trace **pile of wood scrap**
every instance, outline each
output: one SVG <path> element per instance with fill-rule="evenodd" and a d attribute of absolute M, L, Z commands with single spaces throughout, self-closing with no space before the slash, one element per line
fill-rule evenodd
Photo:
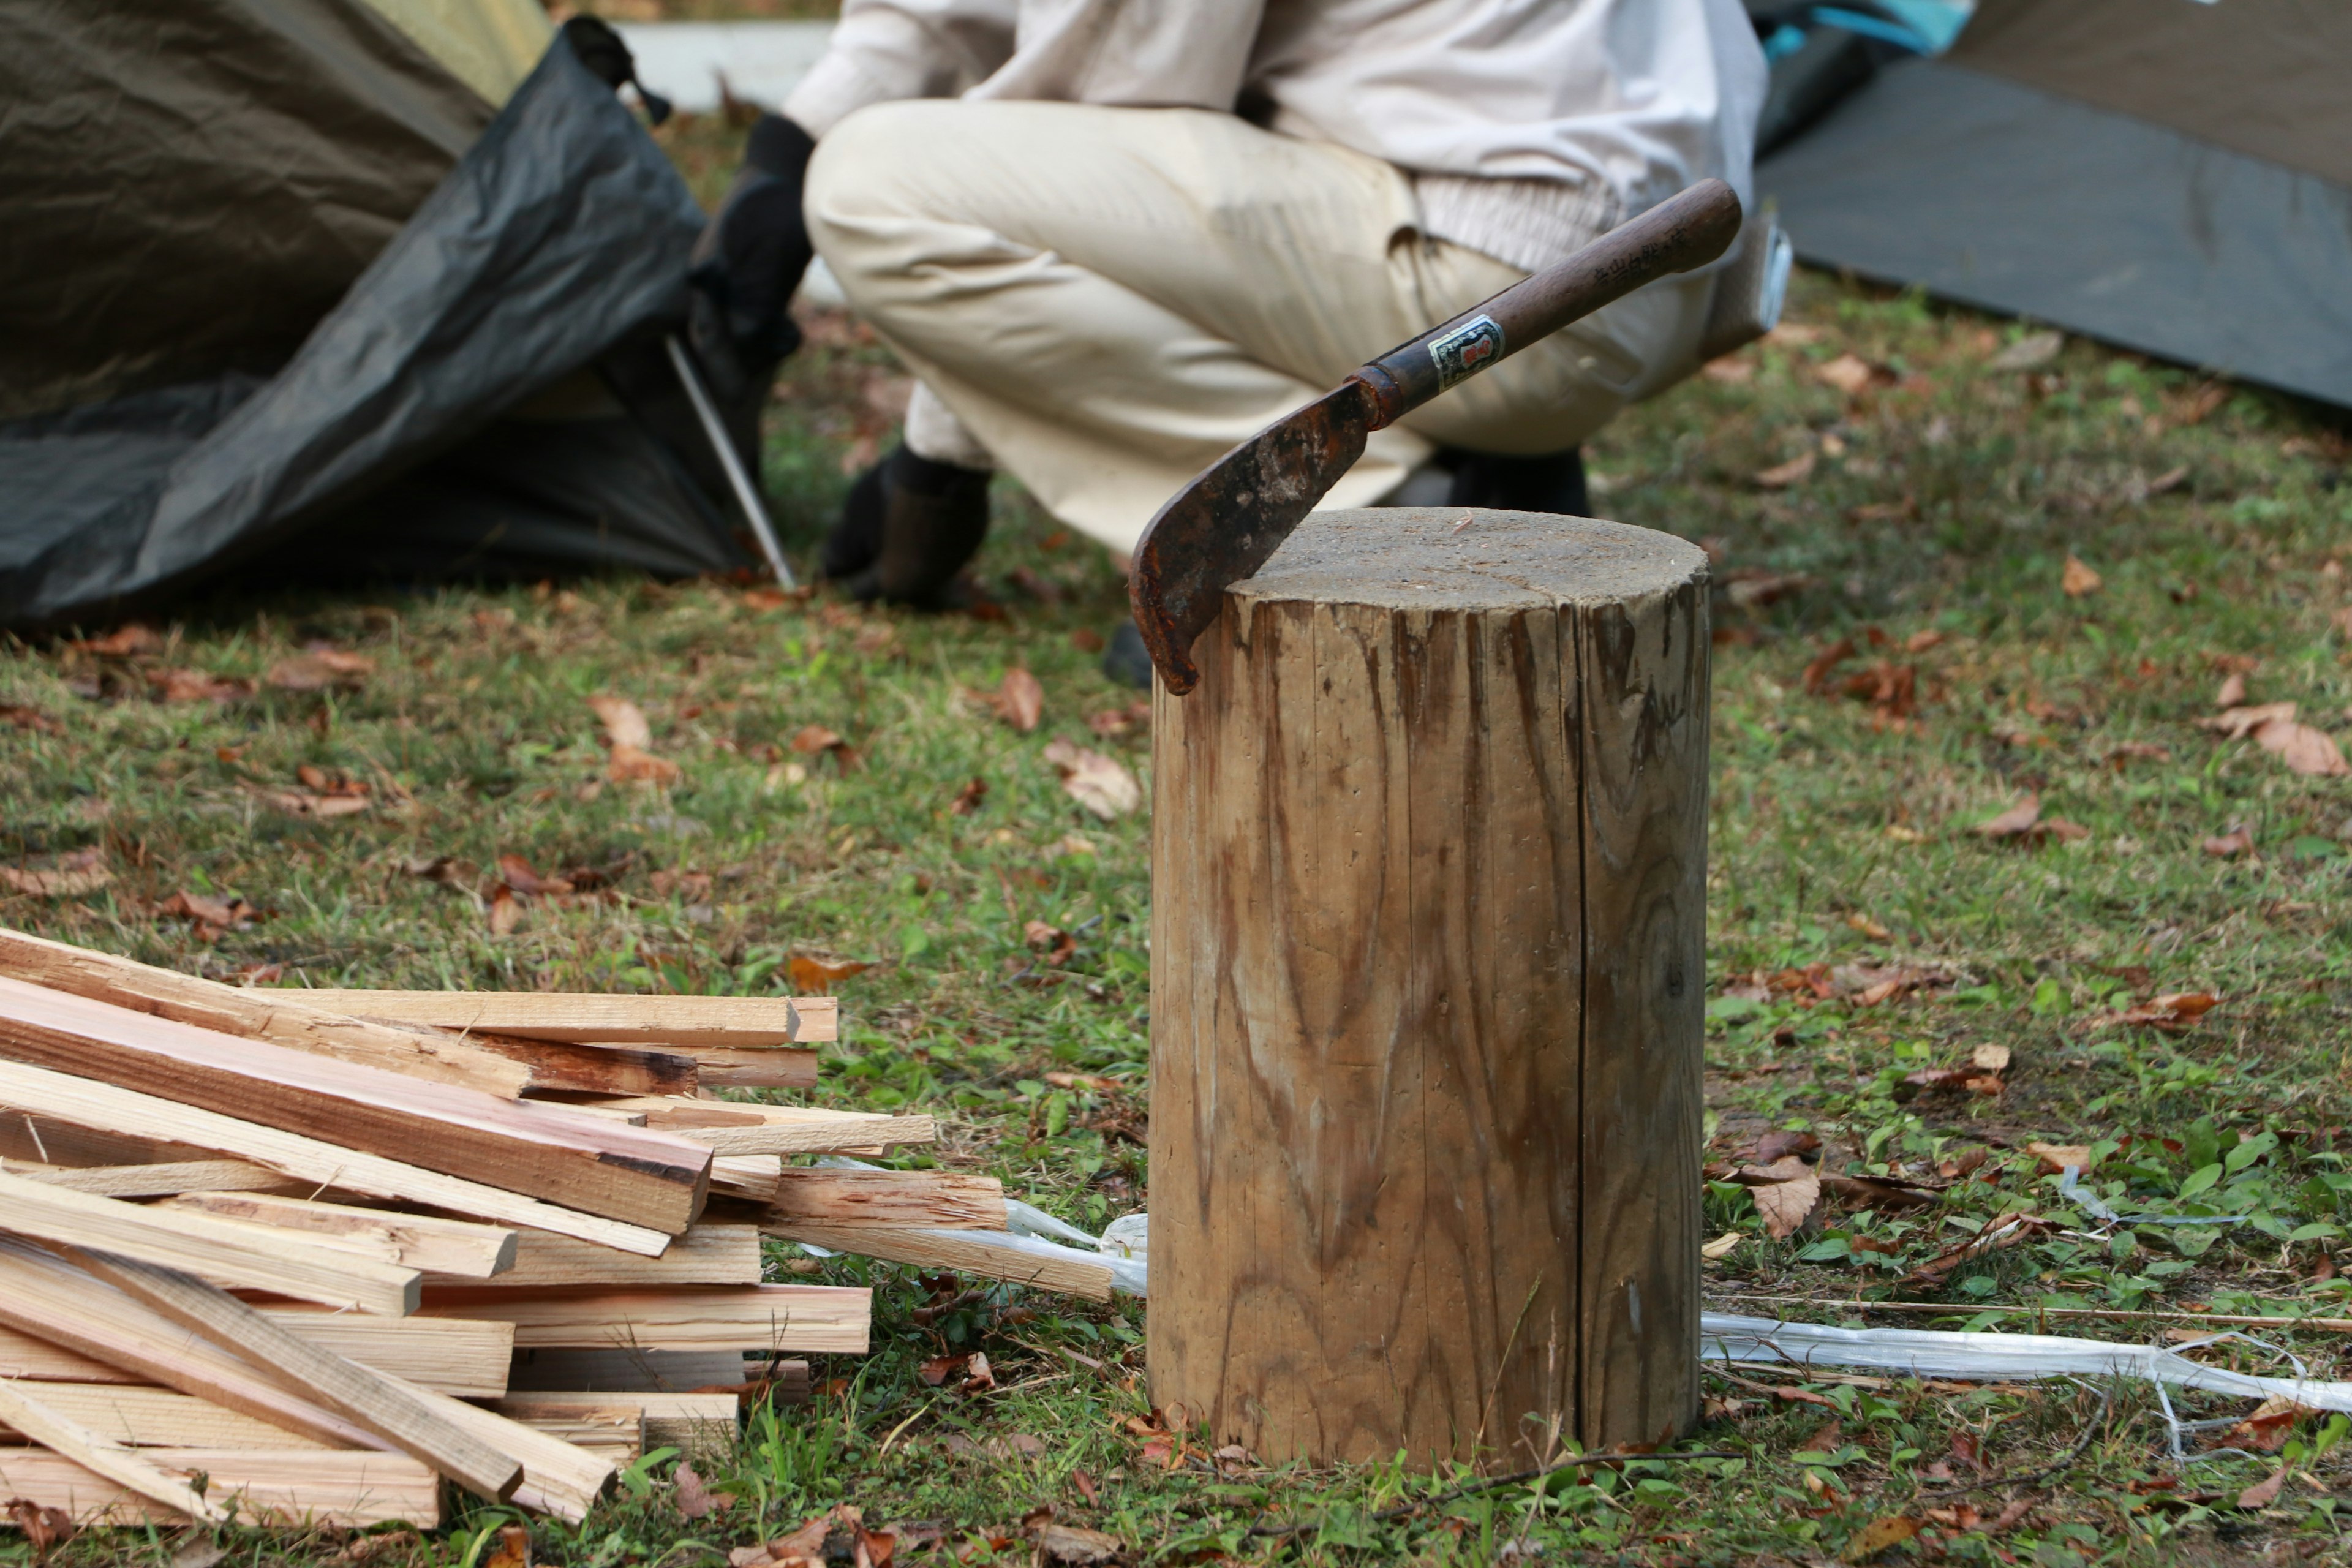
<path fill-rule="evenodd" d="M 935 1136 L 929 1120 L 754 1107 L 764 1142 L 690 1124 L 703 1083 L 812 1083 L 815 1044 L 833 1034 L 830 1000 L 721 1001 L 702 1030 L 706 999 L 667 998 L 658 1033 L 631 998 L 532 997 L 511 1029 L 425 1012 L 467 995 L 376 1006 L 294 991 L 239 989 L 0 930 L 0 1495 L 89 1524 L 198 1520 L 438 1523 L 443 1481 L 568 1519 L 584 1517 L 616 1469 L 652 1447 L 733 1440 L 739 1397 L 749 1389 L 805 1394 L 809 1354 L 865 1352 L 871 1306 L 866 1289 L 761 1282 L 760 1225 L 782 1182 L 782 1151 L 865 1150 Z"/>

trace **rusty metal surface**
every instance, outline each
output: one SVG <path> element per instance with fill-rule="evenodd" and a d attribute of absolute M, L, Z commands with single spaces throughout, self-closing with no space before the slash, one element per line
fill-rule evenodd
<path fill-rule="evenodd" d="M 1364 382 L 1354 380 L 1276 423 L 1231 451 L 1166 504 L 1147 528 L 1133 556 L 1129 594 L 1138 627 L 1168 690 L 1180 695 L 1193 689 L 1199 675 L 1189 656 L 1193 640 L 1220 616 L 1224 588 L 1253 574 L 1362 453 L 1379 414 L 1377 400 Z"/>

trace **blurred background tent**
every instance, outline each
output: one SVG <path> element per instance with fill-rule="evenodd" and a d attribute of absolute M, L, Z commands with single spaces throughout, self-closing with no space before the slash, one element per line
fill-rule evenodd
<path fill-rule="evenodd" d="M 2071 330 L 2114 344 L 2352 407 L 2352 5 L 2343 0 L 1981 0 L 1945 53 L 1931 0 L 1779 5 L 1749 0 L 1775 68 L 1759 180 L 1804 260 Z"/>
<path fill-rule="evenodd" d="M 747 563 L 714 451 L 700 435 L 662 342 L 686 320 L 688 258 L 703 219 L 679 176 L 612 89 L 560 40 L 533 0 L 17 0 L 0 8 L 0 627 L 91 624 L 207 580 L 310 573 L 531 576 L 611 565 L 680 575 Z"/>

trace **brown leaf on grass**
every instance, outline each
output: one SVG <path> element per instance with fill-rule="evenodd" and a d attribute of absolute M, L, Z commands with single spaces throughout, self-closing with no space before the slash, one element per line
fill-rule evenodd
<path fill-rule="evenodd" d="M 154 914 L 168 918 L 184 918 L 195 921 L 199 937 L 208 941 L 219 933 L 238 929 L 266 918 L 265 913 L 238 896 L 223 899 L 196 894 L 182 889 L 154 907 Z"/>
<path fill-rule="evenodd" d="M 2016 1247 L 2033 1237 L 2054 1233 L 2062 1227 L 2053 1222 L 2030 1214 L 2014 1213 L 1987 1224 L 1981 1231 L 1914 1270 L 1901 1282 L 1907 1286 L 1937 1285 L 1961 1265 L 1997 1250 Z"/>
<path fill-rule="evenodd" d="M 2222 858 L 2252 854 L 2256 847 L 2250 831 L 2243 823 L 2232 824 L 2225 834 L 2207 837 L 2201 841 L 2200 850 L 2207 855 Z"/>
<path fill-rule="evenodd" d="M 113 876 L 104 864 L 104 847 L 95 845 L 61 856 L 47 867 L 0 867 L 0 886 L 20 894 L 46 898 L 79 897 L 110 885 Z"/>
<path fill-rule="evenodd" d="M 2039 370 L 2055 360 L 2063 348 L 2064 335 L 2058 331 L 2041 331 L 2021 337 L 2000 351 L 1986 362 L 1986 370 L 2003 373 L 2019 373 Z"/>
<path fill-rule="evenodd" d="M 950 1378 L 960 1376 L 970 1359 L 969 1352 L 930 1358 L 922 1363 L 919 1369 L 919 1377 L 928 1386 L 940 1387 Z"/>
<path fill-rule="evenodd" d="M 2067 555 L 2062 573 L 2062 590 L 2069 598 L 2081 598 L 2099 591 L 2104 583 L 2101 575 L 2071 552 Z"/>
<path fill-rule="evenodd" d="M 2287 1477 L 2293 1468 L 2292 1465 L 2283 1465 L 2269 1477 L 2242 1490 L 2235 1501 L 2241 1510 L 2259 1510 L 2267 1509 L 2276 1501 Z"/>
<path fill-rule="evenodd" d="M 1744 608 L 1768 606 L 1811 587 L 1816 580 L 1807 574 L 1776 571 L 1760 567 L 1744 566 L 1732 569 L 1725 574 L 1726 596 L 1734 606 Z"/>
<path fill-rule="evenodd" d="M 2208 383 L 2176 405 L 2169 415 L 2175 425 L 2199 426 L 2225 402 L 2231 395 L 2231 387 L 2225 383 L 2217 381 Z"/>
<path fill-rule="evenodd" d="M 704 1480 L 689 1462 L 682 1461 L 677 1467 L 675 1477 L 677 1510 L 688 1521 L 699 1520 L 716 1512 L 724 1512 L 731 1509 L 737 1500 L 732 1496 L 710 1491 Z"/>
<path fill-rule="evenodd" d="M 291 691 L 315 691 L 336 688 L 354 689 L 362 686 L 375 668 L 374 660 L 369 657 L 332 647 L 324 644 L 314 644 L 302 652 L 276 663 L 264 678 L 268 686 Z"/>
<path fill-rule="evenodd" d="M 1810 694 L 1820 695 L 1826 690 L 1830 675 L 1838 665 L 1856 652 L 1855 645 L 1851 637 L 1841 637 L 1837 642 L 1822 651 L 1806 665 L 1801 677 L 1802 689 Z"/>
<path fill-rule="evenodd" d="M 1718 1260 L 1730 1255 L 1745 1238 L 1742 1233 L 1734 1231 L 1714 1238 L 1703 1244 L 1700 1249 L 1701 1258 L 1711 1261 Z"/>
<path fill-rule="evenodd" d="M 1759 1138 L 1754 1149 L 1754 1160 L 1759 1165 L 1772 1166 L 1791 1155 L 1799 1155 L 1817 1151 L 1821 1146 L 1820 1138 L 1810 1131 L 1779 1130 L 1766 1132 Z"/>
<path fill-rule="evenodd" d="M 1818 462 L 1818 453 L 1810 449 L 1791 459 L 1759 471 L 1753 476 L 1753 482 L 1761 489 L 1783 489 L 1801 484 L 1811 475 Z"/>
<path fill-rule="evenodd" d="M 218 676 L 195 668 L 170 668 L 148 672 L 150 693 L 155 700 L 167 702 L 201 701 L 232 701 L 252 695 L 254 688 L 249 681 Z"/>
<path fill-rule="evenodd" d="M 1090 731 L 1099 737 L 1108 739 L 1122 735 L 1140 725 L 1149 725 L 1151 716 L 1151 705 L 1150 698 L 1140 698 L 1131 702 L 1124 709 L 1101 710 L 1088 716 L 1087 724 Z"/>
<path fill-rule="evenodd" d="M 586 699 L 587 704 L 603 724 L 609 742 L 616 749 L 625 746 L 643 751 L 651 749 L 652 736 L 649 724 L 638 705 L 630 700 L 608 693 L 601 693 Z"/>
<path fill-rule="evenodd" d="M 1828 361 L 1811 367 L 1813 379 L 1853 397 L 1874 386 L 1893 385 L 1896 378 L 1888 367 L 1875 364 L 1849 350 Z"/>
<path fill-rule="evenodd" d="M 758 585 L 743 590 L 739 601 L 745 608 L 761 612 L 778 610 L 805 600 L 808 596 L 807 592 L 791 593 L 772 585 Z"/>
<path fill-rule="evenodd" d="M 1776 1163 L 1769 1170 L 1785 1172 L 1781 1178 L 1752 1186 L 1749 1193 L 1769 1236 L 1781 1240 L 1800 1230 L 1820 1204 L 1822 1184 L 1813 1168 L 1792 1157 Z"/>
<path fill-rule="evenodd" d="M 2267 1453 L 2278 1453 L 2293 1435 L 2297 1425 L 2307 1418 L 2319 1415 L 2318 1411 L 2300 1405 L 2286 1396 L 2273 1395 L 2227 1433 L 2223 1444 L 2242 1447 Z"/>
<path fill-rule="evenodd" d="M 306 790 L 277 790 L 262 789 L 255 792 L 257 798 L 274 809 L 294 816 L 330 820 L 369 811 L 372 803 L 365 795 L 320 795 Z"/>
<path fill-rule="evenodd" d="M 505 854 L 498 857 L 497 867 L 505 888 L 518 894 L 529 897 L 564 896 L 575 890 L 572 882 L 559 877 L 542 877 L 528 860 L 519 855 Z"/>
<path fill-rule="evenodd" d="M 2240 740 L 2269 723 L 2294 721 L 2299 710 L 2295 701 L 2284 701 L 2258 705 L 2231 707 L 2217 716 L 2196 720 L 2197 727 L 2216 733 L 2225 740 Z"/>
<path fill-rule="evenodd" d="M 898 647 L 898 626 L 893 623 L 882 621 L 871 623 L 860 628 L 852 638 L 853 650 L 861 657 L 872 658 L 894 651 L 904 651 Z"/>
<path fill-rule="evenodd" d="M 790 1534 L 775 1538 L 766 1544 L 765 1551 L 769 1556 L 780 1562 L 789 1562 L 795 1559 L 823 1560 L 826 1542 L 832 1528 L 831 1516 L 821 1514 L 808 1521 Z"/>
<path fill-rule="evenodd" d="M 1995 1043 L 1980 1043 L 1971 1049 L 1971 1065 L 1977 1068 L 1996 1073 L 2005 1073 L 2012 1063 L 2013 1058 L 2012 1048 L 2006 1045 Z"/>
<path fill-rule="evenodd" d="M 2288 720 L 2273 720 L 2255 728 L 2252 737 L 2260 747 L 2281 758 L 2293 772 L 2307 776 L 2343 776 L 2352 771 L 2335 741 L 2323 731 Z"/>
<path fill-rule="evenodd" d="M 857 752 L 839 733 L 821 725 L 808 724 L 797 731 L 789 744 L 794 752 L 814 757 L 831 755 L 839 772 L 848 773 L 857 765 Z"/>
<path fill-rule="evenodd" d="M 2110 749 L 2105 760 L 2110 766 L 2120 772 L 2127 762 L 2135 760 L 2156 761 L 2168 761 L 2171 754 L 2169 748 L 2158 743 L 2139 742 L 2122 742 Z"/>
<path fill-rule="evenodd" d="M 1852 1537 L 1841 1554 L 1842 1561 L 1850 1563 L 1861 1563 L 1916 1536 L 1924 1526 L 1920 1521 L 1906 1515 L 1887 1515 L 1874 1519 Z"/>
<path fill-rule="evenodd" d="M 100 637 L 68 642 L 66 646 L 69 651 L 104 658 L 127 658 L 159 650 L 163 645 L 163 637 L 152 627 L 138 622 L 131 622 Z"/>
<path fill-rule="evenodd" d="M 1043 921 L 1033 920 L 1026 922 L 1024 933 L 1027 945 L 1041 954 L 1040 962 L 1050 967 L 1059 967 L 1076 953 L 1076 942 L 1074 934 Z"/>
<path fill-rule="evenodd" d="M 1089 1529 L 1048 1522 L 1038 1527 L 1034 1536 L 1040 1556 L 1051 1563 L 1087 1565 L 1108 1563 L 1120 1557 L 1126 1549 L 1123 1542 L 1118 1537 Z"/>
<path fill-rule="evenodd" d="M 789 962 L 788 970 L 796 993 L 817 995 L 830 994 L 833 986 L 841 981 L 863 973 L 872 966 L 870 963 L 853 961 L 834 962 L 794 954 Z"/>
<path fill-rule="evenodd" d="M 1701 374 L 1710 380 L 1726 384 L 1743 384 L 1752 380 L 1756 373 L 1756 364 L 1752 359 L 1735 353 L 1722 356 L 1706 363 L 1701 368 Z"/>
<path fill-rule="evenodd" d="M 1133 812 L 1143 804 L 1140 785 L 1134 774 L 1118 761 L 1057 738 L 1045 748 L 1043 758 L 1058 771 L 1066 792 L 1082 806 L 1104 820 L 1112 820 Z"/>
<path fill-rule="evenodd" d="M 2054 1145 L 2038 1142 L 2027 1143 L 2027 1151 L 2038 1159 L 2040 1171 L 2045 1174 L 2060 1174 L 2070 1166 L 2079 1171 L 2088 1171 L 2093 1163 L 2089 1146 L 2074 1145 Z"/>
<path fill-rule="evenodd" d="M 519 925 L 521 918 L 521 905 L 510 888 L 501 883 L 492 891 L 486 913 L 487 924 L 494 936 L 509 935 Z"/>
<path fill-rule="evenodd" d="M 615 743 L 609 756 L 606 776 L 614 783 L 642 783 L 662 787 L 673 786 L 683 780 L 683 768 L 671 760 L 654 755 L 635 746 Z"/>
<path fill-rule="evenodd" d="M 1024 668 L 1016 667 L 1007 670 L 995 692 L 989 694 L 987 700 L 996 715 L 1023 733 L 1034 732 L 1041 721 L 1044 698 L 1043 686 L 1033 674 Z"/>
<path fill-rule="evenodd" d="M 1994 840 L 2029 837 L 2041 821 L 2041 808 L 2038 795 L 2028 794 L 2008 810 L 1972 826 L 1971 831 L 1980 837 Z"/>
<path fill-rule="evenodd" d="M 335 1568 L 352 1568 L 397 1558 L 405 1559 L 415 1553 L 420 1543 L 418 1533 L 411 1529 L 359 1537 L 322 1560 Z"/>
<path fill-rule="evenodd" d="M 2224 710 L 2237 707 L 2244 703 L 2248 689 L 2244 673 L 2231 671 L 2219 688 L 2214 700 L 2214 706 Z"/>
<path fill-rule="evenodd" d="M 2156 1027 L 2175 1032 L 2190 1026 L 2206 1013 L 2221 1004 L 2219 996 L 2208 992 L 2160 994 L 2103 1022 Z"/>
<path fill-rule="evenodd" d="M 0 704 L 0 722 L 6 722 L 17 728 L 54 736 L 65 733 L 63 723 L 33 706 L 18 704 Z"/>
<path fill-rule="evenodd" d="M 968 816 L 978 810 L 985 799 L 989 787 L 985 779 L 975 776 L 960 788 L 947 808 L 950 814 L 955 816 Z"/>
<path fill-rule="evenodd" d="M 1998 1535 L 2005 1533 L 2024 1520 L 2037 1500 L 2032 1495 L 2017 1498 L 2009 1502 L 1988 1528 L 1988 1534 Z"/>
<path fill-rule="evenodd" d="M 11 1498 L 5 1504 L 7 1519 L 24 1533 L 37 1562 L 45 1561 L 51 1550 L 72 1540 L 77 1528 L 70 1515 L 59 1509 L 41 1505 L 21 1498 Z"/>
<path fill-rule="evenodd" d="M 507 1525 L 500 1528 L 498 1546 L 491 1555 L 481 1560 L 481 1568 L 531 1568 L 530 1531 L 526 1525 Z"/>

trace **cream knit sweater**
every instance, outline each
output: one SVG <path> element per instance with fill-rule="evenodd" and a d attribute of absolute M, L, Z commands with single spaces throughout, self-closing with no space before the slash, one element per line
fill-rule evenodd
<path fill-rule="evenodd" d="M 1753 132 L 1766 87 L 1765 63 L 1739 0 L 847 0 L 828 52 L 789 98 L 783 111 L 818 137 L 850 111 L 877 100 L 950 96 L 1209 109 L 1244 113 L 1282 133 L 1338 143 L 1387 160 L 1412 175 L 1426 232 L 1532 271 L 1703 177 L 1723 177 L 1749 202 Z"/>

